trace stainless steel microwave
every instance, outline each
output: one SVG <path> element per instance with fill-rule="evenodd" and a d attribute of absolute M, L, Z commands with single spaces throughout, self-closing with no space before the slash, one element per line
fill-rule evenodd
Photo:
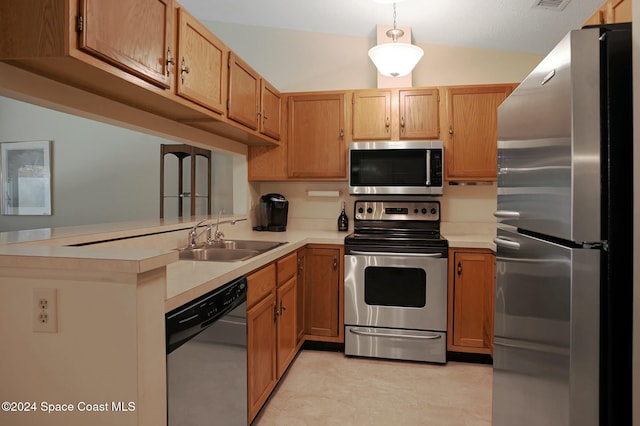
<path fill-rule="evenodd" d="M 443 195 L 443 166 L 444 154 L 442 141 L 376 141 L 374 142 L 352 142 L 349 147 L 349 194 L 360 195 L 386 194 L 397 195 Z"/>

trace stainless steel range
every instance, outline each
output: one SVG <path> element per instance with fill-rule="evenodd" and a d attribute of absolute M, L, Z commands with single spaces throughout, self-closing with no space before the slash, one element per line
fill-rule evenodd
<path fill-rule="evenodd" d="M 447 261 L 448 242 L 440 236 L 440 204 L 436 201 L 371 201 L 357 200 L 354 206 L 354 233 L 345 237 L 345 354 L 349 355 L 442 363 L 446 363 L 447 283 Z"/>

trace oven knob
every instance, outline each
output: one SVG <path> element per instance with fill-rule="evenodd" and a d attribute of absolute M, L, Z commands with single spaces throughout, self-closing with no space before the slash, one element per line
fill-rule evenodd
<path fill-rule="evenodd" d="M 365 210 L 361 207 L 358 208 L 358 213 L 362 214 L 364 211 Z"/>
<path fill-rule="evenodd" d="M 423 213 L 421 214 L 426 214 L 427 213 L 427 209 L 426 208 L 422 208 L 421 212 Z"/>
<path fill-rule="evenodd" d="M 432 215 L 435 215 L 437 212 L 436 208 L 432 208 L 430 212 Z"/>
<path fill-rule="evenodd" d="M 367 213 L 371 214 L 373 211 L 374 210 L 370 207 L 367 208 Z"/>
<path fill-rule="evenodd" d="M 418 214 L 419 213 L 419 209 L 417 208 L 414 209 L 414 214 Z"/>

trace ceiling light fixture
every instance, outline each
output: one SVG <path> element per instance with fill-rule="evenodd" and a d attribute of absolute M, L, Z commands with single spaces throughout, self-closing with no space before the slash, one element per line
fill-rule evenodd
<path fill-rule="evenodd" d="M 425 52 L 420 47 L 407 43 L 396 42 L 398 39 L 404 35 L 404 31 L 400 29 L 396 28 L 396 4 L 394 1 L 393 6 L 393 28 L 388 30 L 386 34 L 393 41 L 389 43 L 378 44 L 369 50 L 368 54 L 378 70 L 383 75 L 393 77 L 401 77 L 410 74 Z"/>

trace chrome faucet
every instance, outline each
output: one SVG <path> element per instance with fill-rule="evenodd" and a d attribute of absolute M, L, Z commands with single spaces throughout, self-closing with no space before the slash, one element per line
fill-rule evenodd
<path fill-rule="evenodd" d="M 203 223 L 207 221 L 209 219 L 204 219 L 197 223 L 189 232 L 189 247 L 194 249 L 197 245 L 197 239 L 201 233 L 198 233 L 198 227 Z"/>
<path fill-rule="evenodd" d="M 203 232 L 206 232 L 206 245 L 212 245 L 221 242 L 224 237 L 224 233 L 219 229 L 219 225 L 222 224 L 229 223 L 233 225 L 238 222 L 247 220 L 246 218 L 220 221 L 220 217 L 224 210 L 220 210 L 215 225 L 215 231 L 213 231 L 213 224 L 209 224 L 205 230 L 199 233 L 197 229 L 200 225 L 209 220 L 210 219 L 205 219 L 197 223 L 189 232 L 189 247 L 194 248 L 198 246 L 197 239 Z"/>
<path fill-rule="evenodd" d="M 212 245 L 215 243 L 220 242 L 224 237 L 224 233 L 219 230 L 220 221 L 220 217 L 224 209 L 221 209 L 218 213 L 215 231 L 212 238 L 212 224 L 209 225 L 207 229 L 207 244 Z"/>

